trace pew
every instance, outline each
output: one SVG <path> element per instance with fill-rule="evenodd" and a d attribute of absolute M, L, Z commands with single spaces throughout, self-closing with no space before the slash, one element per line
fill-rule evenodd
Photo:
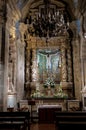
<path fill-rule="evenodd" d="M 65 130 L 80 128 L 78 129 L 82 129 L 86 128 L 86 112 L 84 111 L 55 111 L 54 115 L 55 117 L 55 122 L 56 130 L 60 130 L 67 129 Z"/>
<path fill-rule="evenodd" d="M 29 111 L 25 112 L 9 112 L 5 111 L 7 112 L 0 112 L 0 130 L 30 130 L 30 126 L 29 122 L 30 118 L 30 112 Z"/>

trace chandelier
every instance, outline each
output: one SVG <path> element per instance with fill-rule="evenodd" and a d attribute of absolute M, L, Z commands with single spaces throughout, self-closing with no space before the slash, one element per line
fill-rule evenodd
<path fill-rule="evenodd" d="M 49 38 L 50 37 L 55 37 L 63 35 L 66 35 L 67 33 L 67 32 L 69 25 L 69 18 L 67 13 L 65 7 L 57 7 L 57 5 L 53 4 L 50 3 L 50 0 L 43 0 L 43 3 L 45 3 L 41 6 L 39 6 L 38 12 L 33 13 L 33 15 L 29 15 L 29 17 L 27 19 L 28 31 L 30 35 L 34 36 L 45 37 Z"/>

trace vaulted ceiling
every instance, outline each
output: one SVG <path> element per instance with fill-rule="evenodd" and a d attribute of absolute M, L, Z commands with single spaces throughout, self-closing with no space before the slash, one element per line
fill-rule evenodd
<path fill-rule="evenodd" d="M 84 12 L 86 12 L 86 4 L 86 0 L 80 1 L 82 0 L 15 0 L 16 1 L 12 0 L 11 1 L 9 0 L 8 0 L 10 4 L 11 2 L 13 6 L 14 3 L 15 5 L 18 9 L 20 13 L 20 21 L 24 21 L 30 11 L 35 11 L 39 8 L 38 7 L 43 5 L 44 3 L 45 2 L 43 1 L 48 2 L 46 1 L 51 2 L 52 5 L 55 5 L 59 7 L 65 7 L 66 10 L 69 14 L 69 16 L 72 22 L 73 21 L 80 19 L 80 13 L 84 19 L 82 23 L 82 24 L 84 23 L 83 27 L 85 31 L 86 29 L 86 25 L 85 27 L 86 23 L 85 25 L 85 18 L 86 20 L 85 15 L 86 13 L 85 14 Z M 77 8 L 77 12 L 76 14 L 76 10 Z M 78 25 L 79 27 L 80 29 L 80 25 Z M 15 14 L 15 11 L 14 14 L 16 15 L 18 14 Z M 83 12 L 84 14 L 83 16 Z"/>
<path fill-rule="evenodd" d="M 59 7 L 65 7 L 67 11 L 68 11 L 70 15 L 72 20 L 75 19 L 73 11 L 74 11 L 74 4 L 73 0 L 17 0 L 16 1 L 17 6 L 20 10 L 22 15 L 22 19 L 24 19 L 30 10 L 36 10 L 39 6 L 44 4 L 44 1 L 46 2 L 48 2 L 46 1 L 51 2 L 51 4 L 55 5 Z"/>

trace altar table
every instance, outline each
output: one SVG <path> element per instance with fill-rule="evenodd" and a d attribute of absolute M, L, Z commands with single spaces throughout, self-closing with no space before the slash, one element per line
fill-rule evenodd
<path fill-rule="evenodd" d="M 61 111 L 62 110 L 62 106 L 60 105 L 41 105 L 39 106 L 38 107 L 38 111 L 39 119 L 39 123 L 53 123 L 54 121 L 54 116 L 55 118 L 54 113 L 56 111 Z"/>

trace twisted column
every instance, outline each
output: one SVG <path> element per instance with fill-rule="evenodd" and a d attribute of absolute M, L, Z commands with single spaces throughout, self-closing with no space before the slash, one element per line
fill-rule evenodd
<path fill-rule="evenodd" d="M 27 46 L 26 51 L 26 61 L 25 59 L 26 63 L 25 70 L 25 75 L 26 77 L 25 78 L 25 82 L 27 82 L 25 83 L 30 82 L 30 48 L 29 50 Z"/>
<path fill-rule="evenodd" d="M 67 80 L 67 74 L 66 61 L 66 52 L 65 43 L 62 43 L 61 48 L 61 59 L 62 63 L 61 64 L 61 76 L 62 80 L 61 78 L 62 82 L 66 82 Z"/>
<path fill-rule="evenodd" d="M 67 51 L 67 60 L 68 66 L 67 64 L 68 76 L 68 82 L 72 82 L 73 79 L 72 74 L 72 63 L 71 52 L 71 48 L 69 44 Z"/>
<path fill-rule="evenodd" d="M 37 62 L 36 49 L 32 49 L 32 68 L 31 66 L 32 72 L 32 82 L 38 81 L 38 71 Z"/>

